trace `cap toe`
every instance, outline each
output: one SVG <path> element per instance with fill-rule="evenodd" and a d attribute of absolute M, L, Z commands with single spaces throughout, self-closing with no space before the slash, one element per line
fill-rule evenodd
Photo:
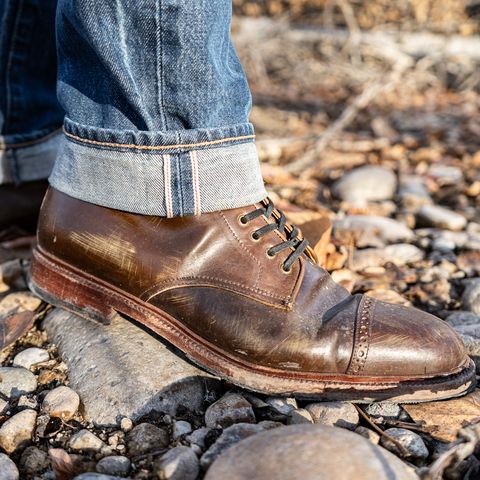
<path fill-rule="evenodd" d="M 468 358 L 461 340 L 454 330 L 444 321 L 432 315 L 414 308 L 375 301 L 373 309 L 371 309 L 370 334 L 367 357 L 361 372 L 362 375 L 388 376 L 423 377 L 454 373 Z"/>

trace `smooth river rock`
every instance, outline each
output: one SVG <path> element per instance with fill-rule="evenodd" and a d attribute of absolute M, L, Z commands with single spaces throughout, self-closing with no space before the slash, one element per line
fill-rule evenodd
<path fill-rule="evenodd" d="M 396 220 L 389 218 L 370 215 L 350 215 L 342 219 L 334 222 L 334 229 L 341 234 L 349 234 L 355 237 L 357 247 L 366 247 L 368 246 L 379 247 L 386 243 L 396 243 L 402 241 L 409 241 L 413 239 L 414 235 L 413 231 L 404 224 Z"/>
<path fill-rule="evenodd" d="M 436 205 L 425 205 L 420 208 L 417 214 L 418 221 L 423 225 L 447 229 L 456 231 L 461 230 L 466 226 L 467 222 L 466 218 L 460 214 L 446 208 Z"/>
<path fill-rule="evenodd" d="M 56 344 L 68 368 L 70 385 L 80 395 L 86 419 L 98 425 L 116 425 L 124 416 L 134 420 L 147 413 L 157 411 L 174 415 L 180 406 L 194 411 L 202 406 L 207 391 L 215 390 L 220 385 L 219 381 L 179 357 L 157 337 L 147 332 L 130 322 L 118 316 L 107 326 L 84 319 L 60 309 L 56 309 L 44 319 L 44 326 L 52 342 Z"/>
<path fill-rule="evenodd" d="M 257 434 L 238 443 L 227 450 L 214 462 L 208 471 L 205 480 L 274 480 L 280 479 L 299 480 L 418 480 L 417 475 L 399 459 L 389 452 L 357 434 L 339 428 L 314 425 L 292 425 Z"/>
<path fill-rule="evenodd" d="M 336 197 L 351 203 L 364 203 L 371 201 L 387 200 L 392 198 L 395 193 L 397 180 L 395 175 L 391 170 L 378 166 L 364 166 L 355 169 L 343 175 L 333 186 L 333 192 Z"/>

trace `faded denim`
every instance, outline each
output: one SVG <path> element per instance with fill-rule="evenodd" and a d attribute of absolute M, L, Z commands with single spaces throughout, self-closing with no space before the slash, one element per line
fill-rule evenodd
<path fill-rule="evenodd" d="M 251 104 L 251 96 L 245 76 L 230 39 L 231 0 L 59 0 L 56 18 L 58 63 L 57 91 L 59 103 L 66 113 L 58 155 L 50 180 L 53 186 L 74 197 L 105 206 L 134 212 L 167 216 L 190 215 L 254 203 L 266 196 L 254 143 L 254 130 L 248 120 Z M 32 3 L 54 5 L 51 0 L 40 0 Z M 7 0 L 7 4 L 22 4 L 24 0 Z M 42 29 L 52 29 L 53 25 L 43 22 Z M 42 68 L 53 68 L 50 62 Z M 27 127 L 23 134 L 32 133 Z M 0 48 L 6 50 L 4 41 Z M 56 104 L 56 112 L 62 111 Z"/>

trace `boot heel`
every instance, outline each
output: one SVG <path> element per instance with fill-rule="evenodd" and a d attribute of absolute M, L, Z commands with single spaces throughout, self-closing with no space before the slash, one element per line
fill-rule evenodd
<path fill-rule="evenodd" d="M 46 302 L 58 307 L 65 309 L 85 318 L 105 324 L 109 324 L 118 314 L 109 304 L 109 299 L 107 294 L 71 272 L 67 271 L 43 254 L 38 248 L 34 248 L 28 279 L 28 284 L 31 291 Z"/>

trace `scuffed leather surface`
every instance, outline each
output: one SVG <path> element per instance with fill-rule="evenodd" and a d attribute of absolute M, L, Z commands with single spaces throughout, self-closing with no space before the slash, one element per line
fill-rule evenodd
<path fill-rule="evenodd" d="M 86 203 L 50 189 L 42 210 L 38 238 L 40 247 L 52 255 L 82 270 L 148 302 L 168 313 L 205 341 L 240 361 L 287 371 L 366 376 L 426 376 L 453 371 L 466 359 L 461 341 L 446 323 L 418 310 L 384 303 L 358 295 L 353 296 L 332 281 L 327 272 L 303 257 L 296 261 L 289 275 L 281 271 L 281 264 L 290 252 L 284 252 L 273 258 L 267 256 L 266 249 L 283 241 L 282 235 L 276 231 L 255 242 L 250 233 L 269 222 L 263 215 L 245 226 L 239 222 L 239 217 L 252 210 L 255 206 L 191 217 L 170 219 L 126 213 Z"/>

